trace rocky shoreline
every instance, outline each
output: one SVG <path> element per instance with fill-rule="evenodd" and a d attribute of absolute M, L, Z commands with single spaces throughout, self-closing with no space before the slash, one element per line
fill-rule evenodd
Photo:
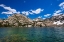
<path fill-rule="evenodd" d="M 64 25 L 64 15 L 62 14 L 58 16 L 54 16 L 50 18 L 48 18 L 44 20 L 43 20 L 39 18 L 35 18 L 37 19 L 32 20 L 29 18 L 21 14 L 13 14 L 12 16 L 8 17 L 9 18 L 2 20 L 4 19 L 0 19 L 0 27 L 63 27 Z"/>

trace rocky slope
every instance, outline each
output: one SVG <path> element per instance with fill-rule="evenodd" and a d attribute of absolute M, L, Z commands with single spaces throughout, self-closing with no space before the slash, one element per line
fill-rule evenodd
<path fill-rule="evenodd" d="M 50 17 L 52 18 L 48 18 L 44 20 L 40 19 L 42 18 L 37 18 L 33 20 L 32 20 L 25 16 L 20 14 L 13 14 L 13 15 L 4 20 L 0 19 L 0 27 L 47 27 L 45 26 L 50 27 L 51 27 L 64 26 L 64 14 L 62 14 L 55 16 Z"/>
<path fill-rule="evenodd" d="M 15 26 L 22 26 L 20 27 L 24 26 L 28 26 L 26 25 L 34 23 L 32 21 L 32 20 L 23 15 L 19 14 L 13 14 L 13 15 L 9 17 L 5 20 L 1 21 L 3 20 L 0 20 L 0 24 L 2 24 L 5 28 L 5 24 L 7 26 L 12 26 L 10 27 Z"/>
<path fill-rule="evenodd" d="M 55 26 L 63 26 L 64 24 L 64 14 L 59 14 L 61 15 L 53 16 L 46 21 L 50 20 L 49 21 L 53 23 L 50 25 Z M 48 24 L 49 24 L 49 23 L 48 22 Z"/>
<path fill-rule="evenodd" d="M 18 25 L 16 26 L 20 25 L 29 24 L 33 23 L 32 22 L 30 19 L 23 15 L 19 14 L 15 14 L 13 15 L 7 19 L 10 25 Z"/>
<path fill-rule="evenodd" d="M 38 22 L 36 24 L 38 27 L 38 25 L 43 27 L 43 26 L 52 27 L 56 27 L 61 26 L 59 27 L 64 27 L 64 14 L 59 14 L 61 15 L 53 16 L 44 20 L 41 20 L 40 22 L 40 19 L 34 19 Z M 43 24 L 44 25 L 42 25 L 42 24 Z M 37 20 L 38 20 L 38 21 L 37 21 Z"/>

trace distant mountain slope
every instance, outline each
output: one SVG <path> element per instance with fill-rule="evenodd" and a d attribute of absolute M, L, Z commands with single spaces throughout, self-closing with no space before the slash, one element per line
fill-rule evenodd
<path fill-rule="evenodd" d="M 60 25 L 58 26 L 63 25 L 64 25 L 64 14 L 59 14 L 61 15 L 53 16 L 49 19 L 54 22 L 52 23 L 58 25 Z"/>
<path fill-rule="evenodd" d="M 49 27 L 47 26 L 51 27 L 55 27 L 59 26 L 64 27 L 64 14 L 56 15 L 58 16 L 53 16 L 49 18 L 45 19 L 44 20 L 40 18 L 35 18 L 37 19 L 32 20 L 29 18 L 21 14 L 13 14 L 12 16 L 8 17 L 9 18 L 2 20 L 1 18 L 0 21 L 0 27 L 10 27 L 8 26 L 13 27 L 47 27 L 45 26 Z"/>

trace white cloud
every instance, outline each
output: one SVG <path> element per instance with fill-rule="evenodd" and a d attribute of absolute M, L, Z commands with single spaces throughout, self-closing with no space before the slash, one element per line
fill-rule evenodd
<path fill-rule="evenodd" d="M 64 9 L 64 2 L 63 2 L 58 5 L 62 8 L 60 9 Z"/>
<path fill-rule="evenodd" d="M 45 14 L 47 15 L 43 15 L 46 17 L 50 16 L 52 14 Z"/>
<path fill-rule="evenodd" d="M 10 15 L 7 15 L 7 17 L 10 17 Z"/>
<path fill-rule="evenodd" d="M 34 15 L 34 13 L 30 12 L 28 13 Z"/>
<path fill-rule="evenodd" d="M 64 24 L 64 22 L 56 21 L 58 22 L 53 22 L 53 24 L 60 25 Z"/>
<path fill-rule="evenodd" d="M 20 11 L 16 12 L 16 13 L 20 14 Z"/>
<path fill-rule="evenodd" d="M 43 20 L 45 19 L 47 18 L 43 18 Z"/>
<path fill-rule="evenodd" d="M 4 14 L 9 14 L 20 13 L 19 11 L 16 11 L 16 9 L 12 9 L 11 7 L 8 7 L 3 4 L 0 4 L 0 7 L 2 7 L 6 10 L 8 10 L 1 13 Z M 39 8 L 35 10 L 23 11 L 21 13 L 28 16 L 30 14 L 37 14 L 41 13 L 44 9 Z"/>
<path fill-rule="evenodd" d="M 6 6 L 4 4 L 0 4 L 1 8 L 2 7 Z"/>
<path fill-rule="evenodd" d="M 39 8 L 35 10 L 31 10 L 31 12 L 37 14 L 41 13 L 44 9 Z"/>
<path fill-rule="evenodd" d="M 14 14 L 12 12 L 8 11 L 6 12 L 2 12 L 2 14 Z"/>
<path fill-rule="evenodd" d="M 37 18 L 42 18 L 42 16 L 40 16 Z"/>
<path fill-rule="evenodd" d="M 59 13 L 63 11 L 61 10 L 57 10 L 59 11 L 55 11 L 55 13 Z"/>
<path fill-rule="evenodd" d="M 28 17 L 29 14 L 33 14 L 32 15 L 41 13 L 44 9 L 39 8 L 35 10 L 23 11 L 20 13 L 27 15 Z"/>
<path fill-rule="evenodd" d="M 28 16 L 29 15 L 29 11 L 24 11 L 21 13 Z"/>
<path fill-rule="evenodd" d="M 63 13 L 61 13 L 59 14 L 55 14 L 52 16 L 57 16 L 61 14 Z"/>
<path fill-rule="evenodd" d="M 61 10 L 57 10 L 57 12 L 56 10 L 54 14 L 53 12 L 53 16 L 57 16 L 63 13 L 60 13 L 63 11 Z"/>
<path fill-rule="evenodd" d="M 60 10 L 55 11 L 53 14 L 53 16 L 57 16 L 64 13 L 61 12 L 64 11 L 64 2 L 63 2 L 59 4 L 60 8 Z"/>
<path fill-rule="evenodd" d="M 2 14 L 10 14 L 19 13 L 21 12 L 18 12 L 14 9 L 13 9 L 10 7 L 5 6 L 4 4 L 0 4 L 0 7 L 2 7 L 6 10 L 8 11 L 6 12 L 2 12 Z"/>

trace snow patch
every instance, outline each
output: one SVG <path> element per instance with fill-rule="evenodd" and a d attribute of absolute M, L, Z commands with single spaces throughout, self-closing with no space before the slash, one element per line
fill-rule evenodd
<path fill-rule="evenodd" d="M 58 25 L 63 25 L 64 23 L 64 22 L 57 21 L 57 22 L 52 23 Z"/>

